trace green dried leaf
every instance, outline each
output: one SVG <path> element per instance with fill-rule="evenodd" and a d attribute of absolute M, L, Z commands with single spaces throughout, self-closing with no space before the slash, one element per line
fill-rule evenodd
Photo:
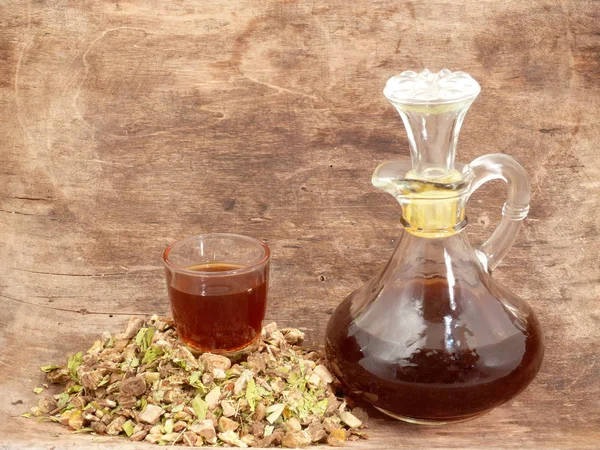
<path fill-rule="evenodd" d="M 91 428 L 83 428 L 76 430 L 71 433 L 73 434 L 77 434 L 93 432 L 94 430 Z"/>
<path fill-rule="evenodd" d="M 148 329 L 148 328 L 143 327 L 142 326 L 136 335 L 135 339 L 136 343 L 140 348 L 144 340 L 145 335 Z"/>
<path fill-rule="evenodd" d="M 48 373 L 55 369 L 59 369 L 62 367 L 55 365 L 46 365 L 40 367 L 41 371 Z"/>
<path fill-rule="evenodd" d="M 129 366 L 133 368 L 140 366 L 140 362 L 139 358 L 134 358 L 130 361 Z"/>
<path fill-rule="evenodd" d="M 148 384 L 152 384 L 160 380 L 160 374 L 157 372 L 146 372 L 144 375 Z"/>
<path fill-rule="evenodd" d="M 28 413 L 25 413 L 21 414 L 21 416 L 27 418 L 31 418 L 32 416 L 32 414 Z"/>
<path fill-rule="evenodd" d="M 190 385 L 195 387 L 196 384 L 200 382 L 201 383 L 200 378 L 201 380 L 202 373 L 198 371 L 195 371 L 191 373 L 188 378 L 188 382 Z"/>
<path fill-rule="evenodd" d="M 327 409 L 328 405 L 328 399 L 326 398 L 317 402 L 315 406 L 311 408 L 311 410 L 310 411 L 319 416 L 323 416 L 325 413 Z"/>
<path fill-rule="evenodd" d="M 264 436 L 268 436 L 272 434 L 274 429 L 274 426 L 272 425 L 266 425 L 264 428 Z"/>
<path fill-rule="evenodd" d="M 256 402 L 261 399 L 261 397 L 258 392 L 256 386 L 255 381 L 252 377 L 247 383 L 246 392 L 245 396 L 247 400 L 251 410 L 253 413 L 255 410 Z"/>
<path fill-rule="evenodd" d="M 33 392 L 37 394 L 39 394 L 43 392 L 45 390 L 41 387 L 35 387 L 37 388 L 33 388 Z"/>
<path fill-rule="evenodd" d="M 160 348 L 153 346 L 146 350 L 143 358 L 142 361 L 143 364 L 149 363 L 154 361 L 160 356 L 164 353 L 163 352 Z"/>
<path fill-rule="evenodd" d="M 151 345 L 153 336 L 154 336 L 156 328 L 153 326 L 146 328 L 144 327 L 139 330 L 137 334 L 135 339 L 136 343 L 142 352 L 145 352 Z"/>
<path fill-rule="evenodd" d="M 200 395 L 201 394 L 197 394 L 193 400 L 192 403 L 192 407 L 194 410 L 199 421 L 200 420 L 205 420 L 206 416 L 206 413 L 208 409 L 208 404 L 204 401 Z"/>
<path fill-rule="evenodd" d="M 141 404 L 140 411 L 144 411 L 147 405 L 147 400 L 145 397 L 141 399 Z"/>
<path fill-rule="evenodd" d="M 130 420 L 127 420 L 122 426 L 123 432 L 124 430 L 126 434 L 129 438 L 134 432 L 134 428 L 135 424 Z"/>
<path fill-rule="evenodd" d="M 283 412 L 285 405 L 281 403 L 280 404 L 276 404 L 272 405 L 267 408 L 266 407 L 266 412 L 268 415 L 265 419 L 271 424 L 272 424 L 280 417 Z"/>
<path fill-rule="evenodd" d="M 147 332 L 146 333 L 145 339 L 146 349 L 150 347 L 152 343 L 152 340 L 154 336 L 156 329 L 154 326 L 150 326 L 152 327 L 149 327 Z"/>
<path fill-rule="evenodd" d="M 178 412 L 183 411 L 184 408 L 184 404 L 179 404 L 177 405 L 176 405 L 171 408 L 171 412 L 174 413 Z"/>
<path fill-rule="evenodd" d="M 79 385 L 71 385 L 66 392 L 68 394 L 78 393 L 79 392 L 83 390 L 83 386 Z"/>
<path fill-rule="evenodd" d="M 167 434 L 172 433 L 173 431 L 174 422 L 173 419 L 167 419 L 164 424 L 163 429 L 166 435 Z"/>
<path fill-rule="evenodd" d="M 79 381 L 77 374 L 77 370 L 80 365 L 81 365 L 83 357 L 82 352 L 79 352 L 69 358 L 67 366 L 69 370 L 71 378 L 75 381 Z"/>
<path fill-rule="evenodd" d="M 284 374 L 289 374 L 290 372 L 290 368 L 285 366 L 275 367 L 275 371 Z"/>
<path fill-rule="evenodd" d="M 308 398 L 303 398 L 294 401 L 288 400 L 288 407 L 297 415 L 299 419 L 303 419 L 309 416 L 309 412 L 315 403 L 315 401 L 308 396 Z"/>
<path fill-rule="evenodd" d="M 201 379 L 202 373 L 198 371 L 194 371 L 196 372 L 192 372 L 188 378 L 188 384 L 193 387 L 200 391 L 198 392 L 204 396 L 208 392 L 208 388 L 202 383 Z"/>
<path fill-rule="evenodd" d="M 53 422 L 58 423 L 59 421 L 59 419 L 53 416 L 48 417 L 44 416 L 40 416 L 42 417 L 37 417 L 35 418 L 37 422 Z"/>
<path fill-rule="evenodd" d="M 262 398 L 271 396 L 271 392 L 267 390 L 261 386 L 257 386 L 256 388 L 258 393 Z"/>
<path fill-rule="evenodd" d="M 231 369 L 229 369 L 225 371 L 226 377 L 225 376 L 225 381 L 230 379 L 239 375 L 239 372 L 237 372 Z"/>
<path fill-rule="evenodd" d="M 187 366 L 187 364 L 186 360 L 176 358 L 172 360 L 173 364 L 174 364 L 182 368 L 182 369 L 186 370 Z"/>
<path fill-rule="evenodd" d="M 66 406 L 66 405 L 69 400 L 69 396 L 67 393 L 63 392 L 57 396 L 57 407 L 62 409 L 62 408 Z"/>
<path fill-rule="evenodd" d="M 101 379 L 97 386 L 97 387 L 101 387 L 106 385 L 110 380 L 111 376 L 109 375 L 105 375 L 102 380 Z"/>

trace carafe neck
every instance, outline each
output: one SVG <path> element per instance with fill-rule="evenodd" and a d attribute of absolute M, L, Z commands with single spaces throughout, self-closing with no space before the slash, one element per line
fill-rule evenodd
<path fill-rule="evenodd" d="M 470 76 L 461 72 L 453 73 L 445 69 L 436 74 L 425 70 L 421 73 L 405 72 L 388 80 L 383 93 L 400 114 L 406 130 L 410 148 L 412 170 L 407 174 L 407 178 L 411 178 L 441 183 L 456 182 L 460 175 L 455 169 L 456 144 L 466 112 L 479 93 L 480 87 Z"/>
<path fill-rule="evenodd" d="M 402 210 L 401 222 L 409 233 L 419 237 L 436 238 L 451 236 L 461 231 L 467 225 L 465 207 L 470 187 L 473 180 L 473 174 L 469 167 L 458 164 L 453 177 L 448 177 L 448 182 L 435 182 L 412 178 L 410 161 L 396 160 L 381 164 L 375 171 L 372 178 L 372 182 L 374 186 L 389 193 L 400 203 Z"/>
<path fill-rule="evenodd" d="M 445 69 L 435 74 L 425 70 L 419 73 L 407 71 L 389 79 L 383 93 L 400 114 L 406 129 L 410 147 L 411 165 L 398 161 L 390 161 L 379 166 L 373 176 L 373 185 L 392 194 L 401 204 L 403 212 L 403 224 L 410 233 L 418 236 L 435 238 L 454 234 L 466 225 L 464 207 L 472 177 L 469 169 L 455 162 L 456 146 L 462 123 L 469 107 L 480 91 L 479 84 L 465 72 L 451 72 Z"/>

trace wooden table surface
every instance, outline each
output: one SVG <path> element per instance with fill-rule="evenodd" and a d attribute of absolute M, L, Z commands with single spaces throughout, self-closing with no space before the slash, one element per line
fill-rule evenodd
<path fill-rule="evenodd" d="M 536 381 L 517 398 L 476 421 L 445 427 L 420 427 L 390 421 L 374 414 L 370 440 L 352 444 L 351 448 L 600 448 L 600 149 L 600 1 L 440 0 L 426 2 L 387 0 L 245 1 L 115 1 L 0 1 L 0 264 L 0 448 L 150 448 L 120 439 L 73 435 L 62 427 L 18 417 L 37 401 L 31 389 L 43 382 L 39 365 L 61 361 L 64 354 L 86 348 L 103 330 L 117 331 L 130 316 L 169 311 L 160 257 L 165 246 L 183 236 L 224 230 L 263 238 L 272 248 L 272 274 L 268 316 L 283 325 L 303 328 L 312 343 L 320 343 L 331 311 L 343 297 L 369 279 L 387 261 L 401 233 L 398 203 L 369 185 L 372 172 L 382 160 L 408 157 L 407 139 L 400 118 L 380 93 L 387 78 L 405 69 L 466 70 L 480 82 L 483 91 L 467 116 L 459 142 L 458 160 L 465 162 L 485 153 L 502 152 L 515 156 L 530 173 L 533 191 L 531 211 L 517 242 L 494 276 L 533 305 L 546 332 L 546 358 Z M 474 245 L 489 236 L 499 217 L 505 187 L 494 181 L 470 199 L 468 232 Z"/>

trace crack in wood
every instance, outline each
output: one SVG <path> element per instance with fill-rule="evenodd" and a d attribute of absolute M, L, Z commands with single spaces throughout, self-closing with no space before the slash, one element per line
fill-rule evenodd
<path fill-rule="evenodd" d="M 100 278 L 110 276 L 119 276 L 137 273 L 147 272 L 151 272 L 161 270 L 161 268 L 137 271 L 117 272 L 113 272 L 97 274 L 89 274 L 67 273 L 54 272 L 38 271 L 32 270 L 13 267 L 5 267 L 9 269 L 35 274 L 58 276 L 86 277 L 98 277 Z"/>
<path fill-rule="evenodd" d="M 65 312 L 73 313 L 83 315 L 107 315 L 130 316 L 147 316 L 148 314 L 141 312 L 122 312 L 100 311 L 90 311 L 85 308 L 75 309 L 63 308 L 39 304 L 33 302 L 29 302 L 25 300 L 16 298 L 2 294 L 0 294 L 0 297 L 19 303 L 32 306 L 54 310 L 58 311 Z"/>
<path fill-rule="evenodd" d="M 16 214 L 26 216 L 38 216 L 35 214 L 23 213 L 23 212 L 0 209 L 0 212 L 4 212 L 8 214 Z"/>
<path fill-rule="evenodd" d="M 22 200 L 39 201 L 44 201 L 49 202 L 54 201 L 59 199 L 55 197 L 37 197 L 19 196 L 16 196 L 12 197 L 7 197 L 10 198 Z"/>

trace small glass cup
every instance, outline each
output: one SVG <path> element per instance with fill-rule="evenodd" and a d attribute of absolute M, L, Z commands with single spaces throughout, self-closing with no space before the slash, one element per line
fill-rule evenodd
<path fill-rule="evenodd" d="M 167 284 L 173 318 L 180 338 L 194 352 L 208 352 L 232 356 L 251 351 L 258 342 L 266 309 L 270 255 L 269 247 L 261 241 L 247 236 L 225 233 L 213 233 L 185 238 L 169 246 L 163 254 Z"/>

